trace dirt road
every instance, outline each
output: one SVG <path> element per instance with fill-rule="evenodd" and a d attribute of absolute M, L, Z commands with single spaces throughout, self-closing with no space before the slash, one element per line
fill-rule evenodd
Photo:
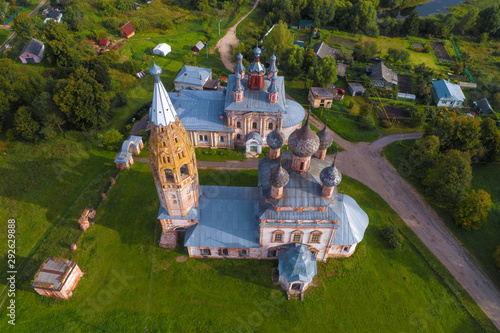
<path fill-rule="evenodd" d="M 239 24 L 257 7 L 259 0 L 256 0 L 254 5 L 250 11 L 245 15 L 238 20 L 236 24 L 231 27 L 227 32 L 210 51 L 212 55 L 215 51 L 215 49 L 219 49 L 220 56 L 223 63 L 226 68 L 232 73 L 235 65 L 231 60 L 231 47 L 239 44 L 240 42 L 236 36 L 236 29 Z"/>

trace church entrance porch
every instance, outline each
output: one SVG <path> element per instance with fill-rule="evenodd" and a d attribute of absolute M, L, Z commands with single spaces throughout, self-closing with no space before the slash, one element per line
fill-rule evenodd
<path fill-rule="evenodd" d="M 184 242 L 186 233 L 186 229 L 182 227 L 175 229 L 176 239 L 176 246 L 182 248 L 184 247 Z"/>
<path fill-rule="evenodd" d="M 246 152 L 246 157 L 249 158 L 258 158 L 260 154 L 262 151 L 262 138 L 259 133 L 255 132 L 252 132 L 247 135 L 245 142 Z"/>

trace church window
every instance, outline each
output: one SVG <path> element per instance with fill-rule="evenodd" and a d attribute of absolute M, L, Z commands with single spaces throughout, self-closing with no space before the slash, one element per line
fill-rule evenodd
<path fill-rule="evenodd" d="M 166 147 L 166 142 L 163 141 L 162 143 L 163 147 Z"/>
<path fill-rule="evenodd" d="M 310 236 L 310 243 L 319 243 L 321 238 L 321 234 L 323 234 L 319 231 L 313 231 Z"/>
<path fill-rule="evenodd" d="M 199 141 L 203 141 L 203 135 L 199 135 Z"/>
<path fill-rule="evenodd" d="M 268 253 L 268 257 L 271 258 L 276 258 L 278 255 L 278 250 L 276 248 L 272 248 L 270 249 L 269 249 Z"/>
<path fill-rule="evenodd" d="M 239 134 L 237 134 L 236 139 L 239 140 L 241 139 L 241 135 Z"/>
<path fill-rule="evenodd" d="M 304 170 L 305 164 L 306 163 L 302 162 L 300 164 L 300 170 Z"/>
<path fill-rule="evenodd" d="M 174 179 L 173 174 L 171 169 L 164 169 L 165 176 L 167 181 L 173 181 Z"/>
<path fill-rule="evenodd" d="M 283 241 L 284 232 L 280 230 L 278 230 L 273 232 L 273 242 L 277 242 L 282 243 Z"/>
<path fill-rule="evenodd" d="M 211 253 L 210 249 L 204 248 L 205 249 L 201 249 L 201 254 L 204 256 L 210 256 L 211 254 Z"/>
<path fill-rule="evenodd" d="M 185 158 L 186 157 L 184 151 L 181 152 L 183 158 Z"/>
<path fill-rule="evenodd" d="M 170 163 L 170 157 L 167 156 L 167 163 Z"/>
<path fill-rule="evenodd" d="M 239 121 L 237 121 L 236 126 L 237 128 L 241 128 L 241 122 Z"/>
<path fill-rule="evenodd" d="M 350 246 L 344 246 L 343 248 L 343 252 L 349 252 L 350 248 L 352 247 Z"/>
<path fill-rule="evenodd" d="M 291 238 L 291 242 L 296 243 L 301 243 L 302 241 L 302 237 L 303 233 L 300 231 L 296 231 L 292 233 Z"/>
<path fill-rule="evenodd" d="M 163 163 L 167 163 L 166 162 L 165 156 L 162 157 Z"/>
<path fill-rule="evenodd" d="M 248 257 L 248 253 L 247 249 L 243 249 L 241 250 L 240 251 L 240 256 L 243 257 Z"/>
<path fill-rule="evenodd" d="M 220 136 L 220 143 L 224 143 L 225 141 L 225 140 L 224 136 Z"/>
<path fill-rule="evenodd" d="M 176 196 L 174 195 L 171 196 L 172 199 L 176 199 Z"/>
<path fill-rule="evenodd" d="M 181 166 L 180 171 L 181 177 L 187 176 L 188 174 L 188 166 L 189 165 L 185 164 Z"/>
<path fill-rule="evenodd" d="M 268 129 L 271 130 L 273 129 L 273 124 L 274 123 L 270 122 L 268 124 Z"/>
<path fill-rule="evenodd" d="M 204 135 L 204 141 L 207 142 L 208 142 L 208 136 L 206 135 Z"/>
<path fill-rule="evenodd" d="M 178 140 L 176 136 L 174 139 L 175 143 L 178 143 Z"/>
<path fill-rule="evenodd" d="M 252 125 L 252 129 L 257 129 L 257 122 L 253 122 Z"/>
<path fill-rule="evenodd" d="M 181 159 L 182 157 L 180 153 L 178 153 L 178 158 Z"/>
<path fill-rule="evenodd" d="M 222 256 L 226 256 L 230 255 L 228 253 L 228 249 L 226 248 L 224 249 L 219 249 L 219 255 Z"/>

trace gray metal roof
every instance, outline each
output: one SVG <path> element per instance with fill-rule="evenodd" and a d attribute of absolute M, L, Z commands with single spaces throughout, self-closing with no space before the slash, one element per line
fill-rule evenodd
<path fill-rule="evenodd" d="M 45 263 L 41 266 L 36 275 L 32 287 L 40 287 L 45 289 L 56 290 L 60 290 L 69 275 L 76 265 L 76 262 L 60 258 L 55 258 L 49 257 Z M 61 281 L 61 277 L 65 278 Z"/>
<path fill-rule="evenodd" d="M 327 56 L 336 56 L 336 54 L 340 54 L 341 52 L 340 50 L 332 48 L 325 43 L 323 42 L 318 42 L 320 43 L 316 43 L 313 47 L 313 49 L 317 56 L 321 58 L 322 59 L 326 57 Z"/>
<path fill-rule="evenodd" d="M 253 248 L 260 247 L 259 240 L 259 222 L 257 214 L 258 199 L 258 190 L 254 187 L 203 186 L 201 186 L 201 195 L 199 201 L 199 222 L 187 230 L 185 240 L 185 246 L 198 247 L 239 248 Z"/>
<path fill-rule="evenodd" d="M 285 103 L 286 103 L 286 107 L 282 124 L 283 128 L 286 128 L 295 126 L 301 123 L 304 119 L 306 114 L 304 109 L 300 104 L 295 101 L 287 99 Z"/>
<path fill-rule="evenodd" d="M 24 46 L 21 52 L 21 54 L 22 54 L 26 52 L 37 56 L 40 58 L 44 57 L 43 56 L 44 50 L 44 43 L 38 40 L 33 38 Z"/>
<path fill-rule="evenodd" d="M 310 282 L 317 273 L 317 265 L 315 256 L 312 254 L 307 245 L 294 243 L 282 247 L 279 254 L 279 274 L 285 278 L 289 282 L 297 281 Z"/>
<path fill-rule="evenodd" d="M 482 99 L 477 101 L 476 104 L 478 111 L 481 114 L 493 114 L 493 110 L 490 104 L 487 99 L 488 98 L 484 98 Z"/>
<path fill-rule="evenodd" d="M 374 64 L 371 66 L 367 66 L 371 69 L 371 73 L 370 78 L 373 80 L 383 80 L 389 83 L 394 84 L 398 84 L 398 78 L 397 73 L 394 72 L 387 68 L 383 62 L 379 62 Z"/>
<path fill-rule="evenodd" d="M 342 207 L 341 218 L 338 229 L 331 244 L 334 245 L 353 245 L 358 243 L 363 239 L 364 233 L 369 223 L 369 219 L 368 216 L 352 197 L 344 194 L 338 195 L 337 200 Z"/>
<path fill-rule="evenodd" d="M 187 84 L 194 85 L 203 86 L 205 82 L 208 79 L 212 77 L 212 70 L 209 68 L 204 68 L 185 65 L 180 71 L 176 78 L 175 78 L 174 82 Z"/>
<path fill-rule="evenodd" d="M 233 132 L 234 128 L 227 126 L 225 120 L 219 117 L 224 114 L 224 97 L 222 91 L 182 90 L 177 93 L 169 93 L 170 99 L 174 108 L 186 130 L 193 131 L 206 131 Z"/>
<path fill-rule="evenodd" d="M 348 86 L 349 89 L 354 92 L 364 92 L 365 90 L 361 83 L 355 82 L 351 82 L 353 83 L 349 83 Z"/>
<path fill-rule="evenodd" d="M 278 95 L 278 101 L 275 103 L 270 103 L 267 99 L 267 90 L 270 84 L 269 80 L 264 80 L 265 86 L 263 90 L 256 90 L 244 89 L 244 98 L 242 102 L 235 102 L 233 99 L 231 94 L 226 94 L 225 107 L 224 107 L 226 111 L 246 111 L 269 112 L 284 112 L 286 107 L 285 104 L 285 98 L 284 77 L 279 76 L 276 84 L 279 90 Z M 227 90 L 232 91 L 235 89 L 236 79 L 234 74 L 228 76 Z M 248 78 L 241 80 L 244 87 L 247 87 Z"/>
<path fill-rule="evenodd" d="M 316 97 L 323 98 L 333 98 L 333 94 L 329 88 L 315 87 L 311 87 L 310 90 L 312 94 Z"/>
<path fill-rule="evenodd" d="M 245 143 L 246 143 L 253 139 L 254 140 L 255 140 L 260 144 L 262 144 L 262 138 L 258 132 L 250 132 L 246 137 Z"/>
<path fill-rule="evenodd" d="M 346 70 L 349 66 L 349 65 L 341 63 L 338 63 L 338 71 L 337 76 L 344 77 L 345 77 L 346 71 Z"/>
<path fill-rule="evenodd" d="M 446 98 L 444 99 L 463 101 L 466 99 L 459 85 L 450 82 L 446 80 L 442 79 L 443 80 L 433 81 L 432 83 L 434 87 L 436 93 L 439 99 Z"/>
<path fill-rule="evenodd" d="M 168 210 L 164 207 L 160 205 L 159 212 L 158 211 L 157 219 L 190 219 L 188 220 L 194 219 L 198 219 L 199 217 L 200 210 L 197 208 L 192 208 L 185 217 L 181 216 L 173 216 L 169 215 Z"/>

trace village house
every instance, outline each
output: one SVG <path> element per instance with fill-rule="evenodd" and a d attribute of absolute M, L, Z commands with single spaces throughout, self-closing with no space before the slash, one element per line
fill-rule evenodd
<path fill-rule="evenodd" d="M 212 69 L 208 68 L 197 67 L 185 65 L 179 72 L 177 76 L 174 80 L 174 87 L 175 91 L 179 91 L 184 89 L 191 90 L 204 90 L 204 86 L 212 79 Z"/>
<path fill-rule="evenodd" d="M 298 25 L 298 29 L 305 30 L 311 30 L 315 28 L 315 24 L 314 21 L 305 19 L 300 19 Z"/>
<path fill-rule="evenodd" d="M 38 294 L 46 296 L 64 299 L 68 299 L 72 297 L 72 292 L 78 283 L 83 274 L 76 262 L 65 259 L 49 257 L 41 266 L 34 277 L 34 281 L 31 286 Z"/>
<path fill-rule="evenodd" d="M 44 50 L 45 48 L 44 43 L 36 39 L 31 39 L 23 48 L 19 57 L 22 63 L 26 63 L 30 64 L 35 63 L 40 63 L 43 58 Z"/>
<path fill-rule="evenodd" d="M 337 64 L 338 68 L 337 77 L 340 78 L 345 78 L 346 76 L 346 71 L 349 66 L 349 65 L 343 63 L 339 63 Z"/>
<path fill-rule="evenodd" d="M 324 261 L 333 257 L 347 257 L 354 253 L 356 246 L 362 239 L 369 222 L 368 217 L 352 197 L 337 193 L 337 187 L 341 181 L 341 175 L 333 162 L 325 160 L 326 150 L 333 144 L 333 134 L 325 128 L 316 134 L 311 129 L 308 118 L 303 126 L 301 118 L 287 139 L 290 151 L 280 152 L 286 140 L 281 126 L 274 126 L 265 138 L 270 148 L 269 155 L 258 162 L 258 187 L 200 186 L 193 141 L 176 107 L 176 102 L 171 100 L 160 79 L 162 69 L 154 63 L 149 72 L 155 79 L 150 118 L 149 160 L 160 203 L 158 215 L 162 228 L 160 246 L 167 248 L 186 245 L 190 257 L 201 258 L 278 259 L 280 267 L 280 283 L 287 292 L 304 293 L 316 272 L 314 265 L 316 260 Z M 277 72 L 271 72 L 271 83 L 265 95 L 261 95 L 264 87 L 264 68 L 259 62 L 260 50 L 254 50 L 256 59 L 249 69 L 248 88 L 244 90 L 239 67 L 233 77 L 232 94 L 227 92 L 225 98 L 226 110 L 237 110 L 232 104 L 256 94 L 256 101 L 249 100 L 246 104 L 258 103 L 259 107 L 264 107 L 263 101 L 279 101 L 279 97 L 274 94 L 283 83 L 278 84 Z M 207 94 L 217 100 L 216 92 L 191 91 L 183 90 L 180 97 L 186 93 Z M 262 139 L 258 131 L 253 131 L 247 137 Z M 306 268 L 305 275 L 293 273 L 300 267 Z M 244 113 L 234 119 L 242 119 Z M 298 266 L 290 265 L 295 261 Z"/>
<path fill-rule="evenodd" d="M 352 96 L 363 96 L 365 91 L 364 87 L 360 84 L 362 83 L 354 82 L 352 82 L 348 84 L 348 89 Z"/>
<path fill-rule="evenodd" d="M 243 64 L 243 56 L 238 53 L 235 74 L 229 75 L 226 89 L 222 91 L 201 90 L 202 85 L 206 90 L 206 81 L 211 73 L 208 68 L 206 74 L 198 67 L 185 66 L 179 73 L 174 83 L 179 92 L 168 93 L 169 99 L 187 131 L 192 142 L 195 147 L 217 148 L 233 148 L 237 146 L 244 147 L 247 151 L 255 153 L 261 151 L 263 146 L 267 145 L 266 136 L 276 128 L 284 132 L 286 138 L 300 125 L 305 116 L 305 112 L 302 106 L 293 100 L 286 99 L 284 77 L 277 75 L 276 57 L 272 54 L 267 72 L 260 60 L 261 50 L 257 46 L 254 50 L 254 62 L 249 65 L 248 72 Z M 197 83 L 196 90 L 192 85 L 186 89 L 181 87 L 184 83 L 178 81 L 190 77 Z"/>
<path fill-rule="evenodd" d="M 446 80 L 442 79 L 443 80 L 433 81 L 432 83 L 435 91 L 433 95 L 434 101 L 438 107 L 442 107 L 461 108 L 465 100 L 465 97 L 459 85 L 450 82 Z"/>
<path fill-rule="evenodd" d="M 375 87 L 385 88 L 389 89 L 398 84 L 398 78 L 397 73 L 392 71 L 381 61 L 366 67 L 366 71 L 370 74 L 370 78 L 373 82 Z"/>
<path fill-rule="evenodd" d="M 308 98 L 310 104 L 312 108 L 316 108 L 321 107 L 330 108 L 333 100 L 333 95 L 332 91 L 328 88 L 315 87 L 311 87 L 309 91 Z"/>
<path fill-rule="evenodd" d="M 121 27 L 120 32 L 121 36 L 127 38 L 127 39 L 130 38 L 135 35 L 135 31 L 131 23 L 132 22 L 127 22 L 126 24 Z"/>
<path fill-rule="evenodd" d="M 313 47 L 313 49 L 318 58 L 323 59 L 327 56 L 332 56 L 337 59 L 340 55 L 341 54 L 341 50 L 336 49 L 332 48 L 325 43 L 323 42 L 318 42 L 320 43 L 316 43 Z"/>
<path fill-rule="evenodd" d="M 51 20 L 56 21 L 54 22 L 60 23 L 62 19 L 63 15 L 60 11 L 60 10 L 53 7 L 54 6 L 49 5 L 46 9 L 42 11 L 42 13 L 45 17 L 45 18 L 43 22 L 44 24 Z"/>
<path fill-rule="evenodd" d="M 476 110 L 479 115 L 490 115 L 494 114 L 494 112 L 489 102 L 486 98 L 484 98 L 475 102 L 474 103 L 476 107 Z"/>

